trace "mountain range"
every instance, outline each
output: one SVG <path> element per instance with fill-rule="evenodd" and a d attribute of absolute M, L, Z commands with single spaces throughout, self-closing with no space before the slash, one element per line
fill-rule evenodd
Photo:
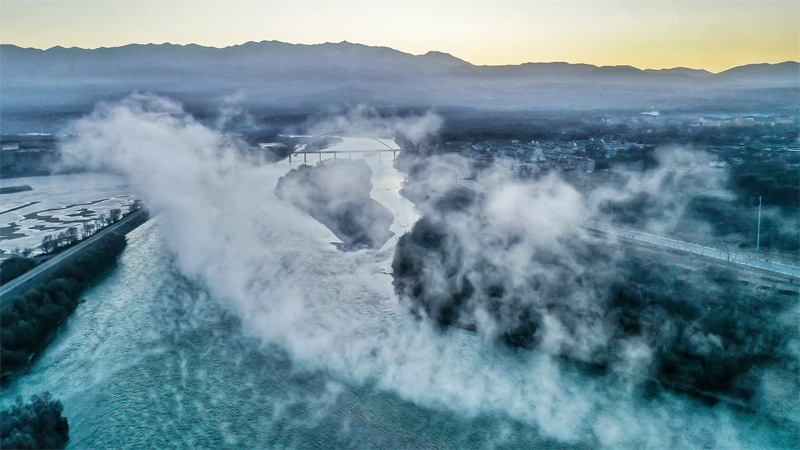
<path fill-rule="evenodd" d="M 499 110 L 645 110 L 654 107 L 661 110 L 700 111 L 716 110 L 761 111 L 797 110 L 800 91 L 800 63 L 791 61 L 778 64 L 752 64 L 717 73 L 687 68 L 642 70 L 629 66 L 599 66 L 558 62 L 499 66 L 477 66 L 448 54 L 434 51 L 416 56 L 385 47 L 374 47 L 346 42 L 311 45 L 290 44 L 274 41 L 263 41 L 222 48 L 193 45 L 152 44 L 92 49 L 54 47 L 46 50 L 0 45 L 0 91 L 4 113 L 85 109 L 98 101 L 118 99 L 132 92 L 151 92 L 172 96 L 184 102 L 209 105 L 234 97 L 244 105 L 272 107 L 322 107 L 332 105 L 365 103 L 377 106 L 412 107 L 464 107 Z"/>

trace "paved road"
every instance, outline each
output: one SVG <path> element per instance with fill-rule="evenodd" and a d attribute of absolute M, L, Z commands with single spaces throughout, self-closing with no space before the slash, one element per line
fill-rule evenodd
<path fill-rule="evenodd" d="M 91 237 L 72 247 L 63 251 L 44 263 L 27 272 L 19 277 L 0 287 L 0 300 L 4 300 L 20 294 L 42 280 L 51 275 L 59 268 L 62 263 L 78 253 L 83 251 L 104 236 L 110 233 L 119 233 L 124 235 L 147 218 L 147 210 L 141 209 L 129 215 L 114 224 L 104 228 Z"/>
<path fill-rule="evenodd" d="M 713 258 L 744 265 L 795 277 L 800 277 L 800 267 L 780 263 L 754 257 L 690 243 L 642 232 L 618 227 L 605 223 L 593 220 L 586 220 L 583 225 L 584 227 L 631 239 Z"/>
<path fill-rule="evenodd" d="M 679 250 L 748 266 L 772 272 L 795 277 L 800 277 L 800 267 L 774 262 L 767 259 L 761 259 L 750 256 L 712 248 L 633 230 L 626 229 L 593 220 L 586 220 L 583 225 L 584 227 L 614 235 L 673 249 Z M 446 162 L 439 156 L 434 156 L 429 159 L 436 164 L 454 171 L 458 174 L 458 181 L 461 185 L 480 193 L 485 192 L 485 187 L 472 180 L 466 179 L 471 175 L 469 170 L 463 167 Z"/>

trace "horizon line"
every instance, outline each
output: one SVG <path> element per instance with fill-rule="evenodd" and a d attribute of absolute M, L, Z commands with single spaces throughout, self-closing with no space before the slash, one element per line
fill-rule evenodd
<path fill-rule="evenodd" d="M 93 50 L 122 48 L 129 46 L 161 46 L 165 45 L 183 47 L 193 46 L 221 50 L 243 46 L 249 44 L 276 43 L 288 45 L 310 47 L 331 44 L 335 45 L 346 44 L 362 46 L 372 48 L 383 48 L 413 56 L 424 56 L 431 53 L 438 53 L 449 56 L 476 67 L 498 67 L 521 66 L 527 64 L 554 64 L 585 65 L 597 67 L 630 67 L 643 72 L 649 70 L 655 71 L 681 69 L 694 70 L 700 72 L 705 72 L 715 75 L 737 68 L 754 65 L 775 65 L 789 63 L 796 63 L 800 65 L 800 61 L 788 60 L 775 63 L 756 62 L 733 66 L 718 72 L 713 72 L 707 69 L 701 69 L 684 66 L 653 68 L 649 67 L 643 68 L 628 64 L 608 65 L 600 65 L 582 62 L 552 61 L 531 61 L 515 64 L 478 65 L 449 53 L 433 49 L 421 54 L 414 54 L 386 46 L 365 44 L 344 40 L 340 42 L 327 42 L 313 44 L 293 43 L 275 40 L 251 41 L 219 47 L 210 45 L 203 45 L 195 43 L 179 44 L 169 42 L 157 43 L 153 42 L 145 43 L 138 43 L 134 42 L 127 44 L 115 46 L 81 47 L 77 46 L 65 47 L 58 44 L 48 48 L 26 47 L 8 42 L 0 43 L 0 45 L 9 45 L 24 49 L 47 51 L 58 48 L 65 49 Z"/>

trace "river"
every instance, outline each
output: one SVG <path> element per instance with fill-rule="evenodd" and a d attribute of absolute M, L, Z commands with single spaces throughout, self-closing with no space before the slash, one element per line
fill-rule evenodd
<path fill-rule="evenodd" d="M 63 401 L 70 424 L 70 449 L 135 448 L 592 448 L 600 447 L 675 448 L 794 448 L 798 434 L 757 416 L 720 405 L 712 407 L 675 393 L 652 401 L 602 385 L 580 373 L 565 371 L 547 355 L 501 349 L 463 330 L 443 330 L 412 318 L 405 304 L 394 295 L 390 277 L 395 236 L 380 249 L 341 253 L 330 243 L 337 239 L 316 221 L 273 198 L 271 191 L 288 164 L 237 173 L 236 200 L 201 192 L 209 202 L 196 207 L 208 214 L 208 222 L 198 221 L 195 209 L 170 210 L 169 202 L 160 199 L 163 211 L 128 236 L 128 245 L 116 269 L 87 291 L 80 306 L 26 373 L 3 386 L 1 401 L 5 407 L 18 395 L 26 396 L 48 390 Z M 417 221 L 415 206 L 397 194 L 404 178 L 388 161 L 367 158 L 373 172 L 373 196 L 396 215 L 392 230 L 399 236 Z M 194 221 L 180 221 L 177 213 Z"/>

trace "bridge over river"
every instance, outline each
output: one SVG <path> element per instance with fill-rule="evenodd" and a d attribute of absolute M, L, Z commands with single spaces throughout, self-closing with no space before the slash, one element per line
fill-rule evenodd
<path fill-rule="evenodd" d="M 327 157 L 333 156 L 333 159 L 337 159 L 341 155 L 346 155 L 351 160 L 354 154 L 364 156 L 377 156 L 381 161 L 381 154 L 392 153 L 392 159 L 396 158 L 397 153 L 401 152 L 400 148 L 393 139 L 362 137 L 356 137 L 340 136 L 332 134 L 318 136 L 310 137 L 309 140 L 324 138 L 333 138 L 342 141 L 323 149 L 307 149 L 308 144 L 302 144 L 295 148 L 293 152 L 288 156 L 288 160 L 291 164 L 293 156 L 298 158 L 301 154 L 303 158 L 303 163 L 308 163 L 308 155 L 315 155 L 319 161 L 322 161 L 323 155 Z"/>

